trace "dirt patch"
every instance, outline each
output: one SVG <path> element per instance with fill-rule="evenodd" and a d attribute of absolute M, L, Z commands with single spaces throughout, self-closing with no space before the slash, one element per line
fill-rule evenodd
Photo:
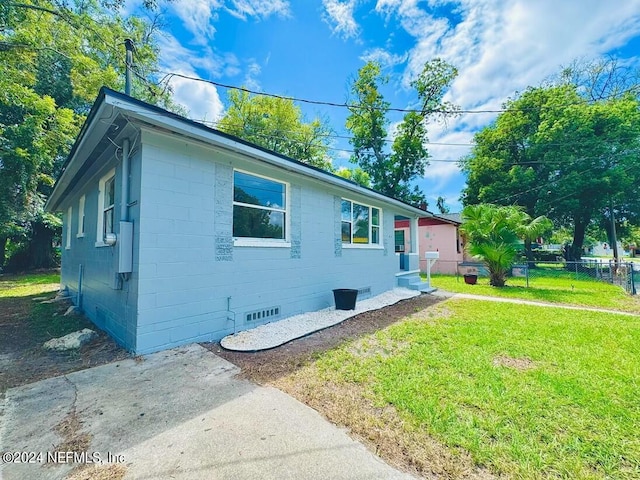
<path fill-rule="evenodd" d="M 317 354 L 333 348 L 347 341 L 364 336 L 384 328 L 398 321 L 439 303 L 443 299 L 428 295 L 421 295 L 378 310 L 363 313 L 350 318 L 339 324 L 293 341 L 274 349 L 254 353 L 226 351 L 217 343 L 202 343 L 204 347 L 241 368 L 244 377 L 261 384 L 266 384 L 272 382 L 297 370 L 312 361 Z"/>
<path fill-rule="evenodd" d="M 527 358 L 515 358 L 507 356 L 498 356 L 493 359 L 493 365 L 506 367 L 518 370 L 527 370 L 535 368 L 536 366 L 535 362 Z"/>
<path fill-rule="evenodd" d="M 76 453 L 88 452 L 92 439 L 91 435 L 82 431 L 82 424 L 74 408 L 74 410 L 67 415 L 64 420 L 54 427 L 54 430 L 62 437 L 62 441 L 53 447 L 55 452 L 78 452 Z"/>
<path fill-rule="evenodd" d="M 66 480 L 120 480 L 124 478 L 128 468 L 121 464 L 111 464 L 109 465 L 89 465 L 83 466 L 78 469 L 74 469 L 66 478 Z"/>
<path fill-rule="evenodd" d="M 27 296 L 5 297 L 0 299 L 0 398 L 7 389 L 31 383 L 39 380 L 56 376 L 126 358 L 130 355 L 121 348 L 104 332 L 100 330 L 82 314 L 63 315 L 70 305 L 69 300 L 50 303 L 40 303 L 55 297 L 56 291 Z M 66 352 L 49 351 L 42 348 L 42 344 L 48 340 L 83 328 L 90 328 L 98 332 L 98 336 L 78 350 Z"/>

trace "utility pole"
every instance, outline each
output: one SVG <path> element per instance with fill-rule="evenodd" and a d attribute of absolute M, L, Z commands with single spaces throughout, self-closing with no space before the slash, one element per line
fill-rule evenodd
<path fill-rule="evenodd" d="M 134 47 L 132 39 L 125 39 L 126 58 L 125 65 L 125 94 L 131 96 L 131 71 L 133 60 L 132 56 Z"/>

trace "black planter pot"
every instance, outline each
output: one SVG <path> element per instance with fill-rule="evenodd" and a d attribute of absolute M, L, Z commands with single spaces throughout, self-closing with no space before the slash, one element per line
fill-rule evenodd
<path fill-rule="evenodd" d="M 466 284 L 475 285 L 477 282 L 477 275 L 467 274 L 465 275 L 464 276 L 464 280 Z"/>
<path fill-rule="evenodd" d="M 354 289 L 335 289 L 333 290 L 335 305 L 337 310 L 353 310 L 355 309 L 358 290 Z"/>

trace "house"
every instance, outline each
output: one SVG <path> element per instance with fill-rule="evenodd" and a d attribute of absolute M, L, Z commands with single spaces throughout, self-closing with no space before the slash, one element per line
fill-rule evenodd
<path fill-rule="evenodd" d="M 439 258 L 431 268 L 431 273 L 456 274 L 459 264 L 468 260 L 465 255 L 463 241 L 459 232 L 461 221 L 460 214 L 447 214 L 437 215 L 422 211 L 423 215 L 418 219 L 418 241 L 419 263 L 421 271 L 426 271 L 426 264 L 425 253 L 431 251 L 439 252 Z M 415 248 L 411 241 L 410 229 L 412 221 L 400 218 L 395 220 L 395 252 L 408 252 Z"/>
<path fill-rule="evenodd" d="M 305 312 L 333 306 L 333 288 L 351 288 L 359 290 L 359 297 L 374 296 L 397 286 L 405 275 L 394 249 L 394 217 L 400 215 L 409 219 L 409 236 L 415 240 L 408 257 L 414 273 L 418 268 L 417 225 L 423 211 L 342 178 L 259 147 L 115 91 L 102 88 L 68 158 L 45 208 L 51 212 L 63 212 L 61 283 L 83 312 L 129 351 L 144 354 L 192 342 L 217 340 L 231 333 Z"/>

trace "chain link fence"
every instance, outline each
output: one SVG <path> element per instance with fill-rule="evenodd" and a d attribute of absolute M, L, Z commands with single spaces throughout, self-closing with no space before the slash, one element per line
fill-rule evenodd
<path fill-rule="evenodd" d="M 586 282 L 591 281 L 604 282 L 620 286 L 628 293 L 634 295 L 640 290 L 640 263 L 626 262 L 615 262 L 611 259 L 590 258 L 579 261 L 560 261 L 526 262 L 513 265 L 507 283 L 513 286 L 534 287 L 544 280 L 545 284 L 556 279 L 560 282 L 573 281 L 580 283 L 575 288 L 579 288 Z M 459 276 L 461 282 L 465 275 L 476 275 L 481 278 L 488 277 L 488 271 L 483 263 L 438 260 L 430 272 Z M 426 273 L 426 260 L 420 259 L 420 270 Z"/>
<path fill-rule="evenodd" d="M 636 265 L 632 262 L 616 262 L 612 259 L 583 259 L 579 261 L 533 262 L 515 266 L 512 270 L 517 276 L 525 276 L 526 286 L 535 285 L 536 279 L 553 277 L 587 281 L 589 280 L 600 281 L 620 286 L 628 293 L 633 295 L 637 294 L 637 282 L 640 278 L 640 263 Z"/>

